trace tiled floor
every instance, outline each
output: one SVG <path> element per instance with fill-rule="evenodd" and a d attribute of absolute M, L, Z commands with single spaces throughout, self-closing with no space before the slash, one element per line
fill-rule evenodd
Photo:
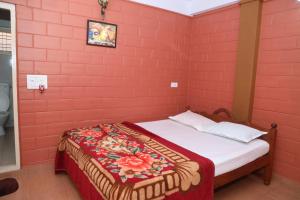
<path fill-rule="evenodd" d="M 28 167 L 16 172 L 0 175 L 0 179 L 7 177 L 14 177 L 18 179 L 21 188 L 15 193 L 1 198 L 1 200 L 74 200 L 80 200 L 80 197 L 77 191 L 67 175 L 62 174 L 58 175 L 54 175 L 53 166 L 49 164 L 45 164 Z M 269 186 L 265 186 L 260 179 L 253 175 L 247 177 L 226 186 L 216 191 L 215 196 L 215 200 L 300 200 L 300 185 L 281 178 L 275 177 L 271 185 Z"/>
<path fill-rule="evenodd" d="M 280 177 L 275 176 L 272 181 L 271 185 L 268 186 L 264 185 L 261 179 L 254 175 L 246 177 L 232 183 L 217 190 L 215 194 L 215 199 L 218 200 L 300 200 L 300 184 L 291 181 Z"/>
<path fill-rule="evenodd" d="M 70 180 L 68 176 L 64 174 L 56 175 L 54 174 L 53 165 L 47 164 L 26 167 L 21 170 L 17 172 L 8 173 L 0 175 L 0 179 L 8 177 L 14 177 L 18 180 L 20 188 L 17 192 L 4 197 L 0 197 L 1 200 L 79 200 L 81 199 L 75 187 Z"/>

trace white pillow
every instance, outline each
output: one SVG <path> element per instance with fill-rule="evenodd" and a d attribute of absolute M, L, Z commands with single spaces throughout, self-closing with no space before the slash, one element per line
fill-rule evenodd
<path fill-rule="evenodd" d="M 220 136 L 239 141 L 247 143 L 257 138 L 266 133 L 250 127 L 248 126 L 243 125 L 229 122 L 222 122 L 218 123 L 213 126 L 207 127 L 204 131 L 207 133 L 209 133 Z"/>
<path fill-rule="evenodd" d="M 181 123 L 185 125 L 190 126 L 200 131 L 204 130 L 204 128 L 211 126 L 217 123 L 199 114 L 192 112 L 189 110 L 185 112 L 174 116 L 170 116 L 169 119 L 171 119 L 177 122 Z"/>

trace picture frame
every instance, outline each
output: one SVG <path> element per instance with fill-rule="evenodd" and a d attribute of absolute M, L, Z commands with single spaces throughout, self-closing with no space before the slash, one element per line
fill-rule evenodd
<path fill-rule="evenodd" d="M 87 22 L 87 45 L 99 46 L 112 48 L 116 48 L 117 44 L 117 28 L 118 28 L 116 24 L 113 24 L 99 21 L 89 20 Z"/>

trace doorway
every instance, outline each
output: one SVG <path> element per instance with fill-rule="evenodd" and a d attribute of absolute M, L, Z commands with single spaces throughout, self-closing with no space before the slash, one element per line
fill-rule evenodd
<path fill-rule="evenodd" d="M 7 3 L 0 2 L 0 173 L 5 172 L 21 169 L 20 168 L 19 135 L 18 121 L 17 84 L 16 54 L 16 26 L 15 9 L 15 5 Z"/>

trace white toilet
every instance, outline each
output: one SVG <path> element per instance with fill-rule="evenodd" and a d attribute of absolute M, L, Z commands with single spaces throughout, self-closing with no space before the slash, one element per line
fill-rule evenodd
<path fill-rule="evenodd" d="M 8 118 L 9 114 L 8 110 L 10 105 L 9 96 L 9 85 L 5 83 L 0 83 L 0 136 L 6 135 L 5 134 L 4 126 Z"/>

